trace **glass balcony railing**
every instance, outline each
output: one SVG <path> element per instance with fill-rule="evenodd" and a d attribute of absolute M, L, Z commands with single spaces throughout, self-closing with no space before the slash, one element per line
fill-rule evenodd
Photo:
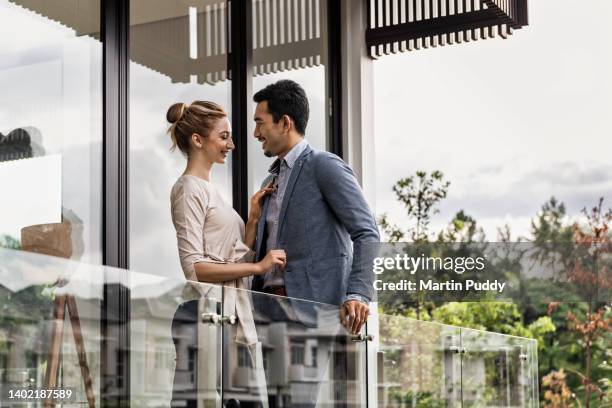
<path fill-rule="evenodd" d="M 0 386 L 2 406 L 49 406 L 49 402 L 70 406 L 114 406 L 126 399 L 129 406 L 238 407 L 456 407 L 462 406 L 503 407 L 534 407 L 538 405 L 537 348 L 534 340 L 374 313 L 360 336 L 348 334 L 339 322 L 337 306 L 253 292 L 239 288 L 182 281 L 18 251 L 0 249 Z M 43 390 L 63 391 L 47 401 Z"/>

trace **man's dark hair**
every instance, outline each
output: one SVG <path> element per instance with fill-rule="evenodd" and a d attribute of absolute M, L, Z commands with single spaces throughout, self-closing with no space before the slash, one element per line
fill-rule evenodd
<path fill-rule="evenodd" d="M 296 131 L 304 136 L 309 116 L 309 104 L 304 89 L 297 83 L 291 80 L 280 80 L 275 83 L 269 85 L 257 92 L 253 98 L 256 103 L 267 101 L 268 107 L 268 111 L 272 116 L 275 123 L 279 121 L 283 115 L 288 115 L 294 122 Z"/>

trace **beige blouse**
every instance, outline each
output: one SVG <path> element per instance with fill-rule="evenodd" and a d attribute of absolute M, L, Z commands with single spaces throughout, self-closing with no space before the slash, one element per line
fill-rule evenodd
<path fill-rule="evenodd" d="M 181 175 L 173 187 L 171 193 L 171 206 L 172 218 L 176 232 L 179 256 L 184 274 L 188 280 L 198 281 L 193 264 L 200 262 L 228 263 L 239 262 L 252 262 L 254 255 L 244 242 L 245 228 L 244 223 L 233 207 L 226 203 L 213 184 L 195 176 L 189 175 Z"/>
<path fill-rule="evenodd" d="M 184 274 L 188 280 L 197 281 L 194 265 L 199 262 L 229 263 L 252 262 L 255 254 L 244 244 L 245 226 L 240 216 L 230 205 L 226 203 L 213 184 L 192 175 L 181 175 L 173 187 L 171 193 L 171 207 L 172 219 L 176 230 L 179 256 Z M 262 345 L 258 338 L 252 310 L 253 306 L 247 289 L 246 277 L 225 282 L 223 309 L 223 315 L 233 314 L 239 318 L 234 340 L 247 346 L 252 360 L 252 366 L 256 374 L 257 386 L 265 408 L 268 408 L 267 391 L 263 362 Z M 200 336 L 201 322 L 198 322 L 198 339 L 204 339 L 204 335 Z M 203 301 L 199 303 L 199 311 L 202 312 Z M 208 362 L 201 363 L 202 370 Z M 199 291 L 204 297 L 207 295 Z"/>

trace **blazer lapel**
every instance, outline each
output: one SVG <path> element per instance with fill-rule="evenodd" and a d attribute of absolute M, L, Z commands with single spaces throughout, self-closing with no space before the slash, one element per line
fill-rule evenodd
<path fill-rule="evenodd" d="M 290 175 L 283 198 L 279 215 L 279 221 L 277 235 L 277 240 L 279 236 L 280 237 L 282 229 L 284 223 L 284 219 L 289 200 L 290 200 L 294 186 L 301 171 L 305 158 L 313 149 L 308 145 L 296 161 Z"/>

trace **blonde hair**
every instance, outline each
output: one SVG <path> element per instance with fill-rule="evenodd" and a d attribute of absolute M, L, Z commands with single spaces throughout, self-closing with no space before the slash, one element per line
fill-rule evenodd
<path fill-rule="evenodd" d="M 214 102 L 208 101 L 195 101 L 190 105 L 181 102 L 173 104 L 167 111 L 166 118 L 171 125 L 168 131 L 172 140 L 172 145 L 171 150 L 174 151 L 177 147 L 187 156 L 190 149 L 190 141 L 192 134 L 196 133 L 205 137 L 208 136 L 217 120 L 227 117 L 227 113 L 222 106 Z"/>

